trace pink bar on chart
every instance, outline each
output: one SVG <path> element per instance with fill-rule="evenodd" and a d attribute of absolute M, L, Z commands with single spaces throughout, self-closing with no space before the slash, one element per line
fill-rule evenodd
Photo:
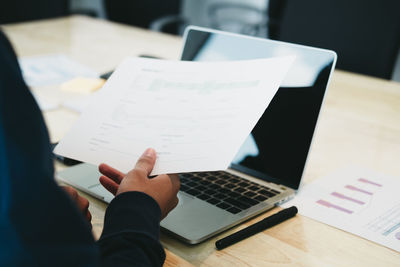
<path fill-rule="evenodd" d="M 374 185 L 380 187 L 382 187 L 382 185 L 371 181 L 364 178 L 359 178 L 358 181 L 369 184 Z"/>
<path fill-rule="evenodd" d="M 361 205 L 363 205 L 366 203 L 362 201 L 357 199 L 352 198 L 337 192 L 332 192 L 331 195 L 339 198 L 351 201 Z"/>
<path fill-rule="evenodd" d="M 355 191 L 356 191 L 369 195 L 373 195 L 373 193 L 359 188 L 351 185 L 346 185 L 345 188 Z"/>
<path fill-rule="evenodd" d="M 354 212 L 352 211 L 337 205 L 331 204 L 331 203 L 324 200 L 319 200 L 315 203 L 317 203 L 324 206 L 329 208 L 333 208 L 349 214 L 351 214 Z"/>

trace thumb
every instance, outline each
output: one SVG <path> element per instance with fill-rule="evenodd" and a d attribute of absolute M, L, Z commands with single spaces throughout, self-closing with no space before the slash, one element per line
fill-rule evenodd
<path fill-rule="evenodd" d="M 156 153 L 154 149 L 150 148 L 148 148 L 142 155 L 138 160 L 136 164 L 135 169 L 141 170 L 145 172 L 148 176 L 150 174 L 154 166 L 156 159 Z"/>

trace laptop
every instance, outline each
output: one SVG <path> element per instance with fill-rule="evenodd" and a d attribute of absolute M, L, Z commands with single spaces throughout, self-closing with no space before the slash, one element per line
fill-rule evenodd
<path fill-rule="evenodd" d="M 162 230 L 189 244 L 196 244 L 274 207 L 286 201 L 294 196 L 300 185 L 325 93 L 336 62 L 336 55 L 333 51 L 259 38 L 230 33 L 193 26 L 189 26 L 184 32 L 184 43 L 181 59 L 191 61 L 219 61 L 264 58 L 291 55 L 295 55 L 296 59 L 275 96 L 255 127 L 242 146 L 227 171 L 186 173 L 180 174 L 181 188 L 178 194 L 179 204 L 161 223 Z M 104 189 L 98 181 L 100 174 L 95 166 L 84 163 L 59 171 L 55 177 L 109 203 L 113 199 L 113 195 Z"/>

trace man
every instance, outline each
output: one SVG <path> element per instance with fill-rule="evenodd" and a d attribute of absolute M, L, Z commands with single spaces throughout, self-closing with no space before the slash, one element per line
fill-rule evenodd
<path fill-rule="evenodd" d="M 107 209 L 104 222 L 104 228 L 99 241 L 95 242 L 90 230 L 90 216 L 87 199 L 80 197 L 73 188 L 62 189 L 55 183 L 52 156 L 48 134 L 40 111 L 23 80 L 15 54 L 5 36 L 0 31 L 0 266 L 156 266 L 163 265 L 165 254 L 159 241 L 159 222 L 178 204 L 177 193 L 179 189 L 179 178 L 175 175 L 161 175 L 151 179 L 148 178 L 156 159 L 156 155 L 153 149 L 146 150 L 133 169 L 126 175 L 105 164 L 100 165 L 99 170 L 104 175 L 100 177 L 101 183 L 116 196 Z"/>

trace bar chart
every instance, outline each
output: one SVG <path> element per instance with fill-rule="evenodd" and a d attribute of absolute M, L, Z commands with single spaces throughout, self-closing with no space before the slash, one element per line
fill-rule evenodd
<path fill-rule="evenodd" d="M 350 167 L 319 179 L 301 189 L 293 200 L 285 204 L 287 207 L 293 205 L 297 206 L 300 214 L 359 236 L 400 252 L 400 194 L 398 194 L 398 188 L 400 188 L 400 178 L 395 178 L 378 173 L 359 167 Z"/>
<path fill-rule="evenodd" d="M 383 188 L 383 185 L 365 178 L 358 178 L 346 184 L 341 188 L 336 189 L 337 191 L 330 192 L 330 194 L 324 199 L 320 199 L 315 202 L 327 208 L 331 208 L 344 213 L 351 214 L 359 211 L 369 203 L 373 200 L 373 195 Z"/>

